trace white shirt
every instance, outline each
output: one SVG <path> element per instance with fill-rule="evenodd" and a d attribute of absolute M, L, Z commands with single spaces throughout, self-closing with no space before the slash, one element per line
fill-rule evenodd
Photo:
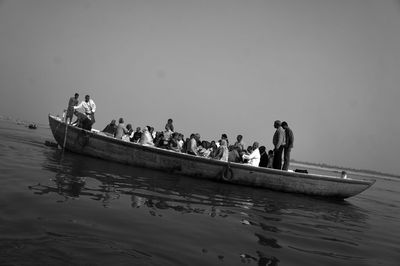
<path fill-rule="evenodd" d="M 258 148 L 257 148 L 249 155 L 244 154 L 243 157 L 243 159 L 247 159 L 250 161 L 247 163 L 253 166 L 259 166 L 260 160 L 260 153 Z"/>
<path fill-rule="evenodd" d="M 96 109 L 96 106 L 93 100 L 91 99 L 90 98 L 88 102 L 84 101 L 83 101 L 78 105 L 74 107 L 74 109 L 78 109 L 83 107 L 83 110 L 84 108 L 86 114 L 88 114 L 95 113 Z"/>

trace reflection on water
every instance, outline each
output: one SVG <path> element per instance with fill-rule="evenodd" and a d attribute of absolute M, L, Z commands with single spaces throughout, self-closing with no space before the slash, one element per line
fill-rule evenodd
<path fill-rule="evenodd" d="M 195 214 L 226 219 L 230 217 L 240 219 L 241 225 L 250 227 L 256 243 L 260 248 L 252 254 L 246 253 L 240 254 L 241 263 L 250 263 L 255 262 L 259 265 L 278 265 L 280 260 L 278 255 L 270 250 L 290 249 L 306 254 L 316 254 L 329 257 L 360 259 L 350 254 L 338 254 L 305 245 L 295 244 L 287 246 L 279 240 L 280 235 L 290 235 L 297 242 L 312 235 L 318 239 L 310 240 L 312 244 L 320 241 L 353 246 L 357 246 L 356 242 L 343 234 L 362 232 L 367 225 L 365 212 L 345 201 L 332 201 L 312 198 L 307 196 L 282 193 L 259 189 L 243 187 L 170 175 L 155 171 L 111 163 L 66 152 L 63 158 L 60 150 L 50 149 L 46 151 L 46 159 L 42 167 L 54 173 L 49 184 L 38 184 L 30 186 L 31 191 L 38 195 L 55 193 L 63 197 L 58 202 L 79 198 L 83 198 L 100 202 L 103 207 L 111 208 L 114 202 L 122 201 L 122 197 L 129 198 L 130 208 L 147 210 L 150 215 L 156 217 L 162 217 L 169 212 L 175 212 L 181 214 Z M 271 251 L 266 253 L 261 250 L 266 248 Z"/>
<path fill-rule="evenodd" d="M 287 216 L 318 219 L 339 223 L 355 222 L 359 225 L 363 223 L 366 217 L 362 210 L 345 201 L 332 201 L 325 199 L 317 199 L 304 196 L 225 184 L 209 181 L 176 176 L 151 170 L 116 164 L 70 153 L 66 153 L 61 163 L 61 151 L 56 149 L 46 151 L 47 159 L 42 167 L 55 173 L 49 185 L 38 184 L 30 187 L 35 193 L 41 195 L 51 193 L 56 193 L 63 196 L 66 200 L 70 198 L 87 197 L 93 200 L 99 201 L 106 207 L 113 201 L 117 200 L 123 195 L 128 195 L 131 200 L 131 208 L 167 209 L 183 213 L 200 213 L 212 216 L 220 216 L 225 217 L 233 212 L 228 207 L 239 207 L 244 215 L 250 209 L 268 221 L 269 220 L 279 221 L 282 215 Z M 278 233 L 277 230 L 260 223 L 261 228 Z M 87 183 L 98 184 L 94 186 Z M 97 182 L 86 182 L 90 180 Z"/>

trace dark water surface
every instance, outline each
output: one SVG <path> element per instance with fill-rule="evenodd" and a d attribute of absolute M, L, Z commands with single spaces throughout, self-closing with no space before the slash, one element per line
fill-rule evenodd
<path fill-rule="evenodd" d="M 46 140 L 54 141 L 48 128 L 34 130 L 6 121 L 0 121 L 0 265 L 396 265 L 400 265 L 400 214 L 399 179 L 379 177 L 373 187 L 359 195 L 344 201 L 330 201 L 305 196 L 179 177 L 159 172 L 112 163 L 67 152 L 62 156 L 61 150 L 43 145 Z"/>

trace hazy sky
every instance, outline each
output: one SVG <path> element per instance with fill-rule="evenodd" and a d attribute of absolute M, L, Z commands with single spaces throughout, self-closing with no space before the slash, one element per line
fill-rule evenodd
<path fill-rule="evenodd" d="M 0 114 L 47 124 L 47 113 L 61 114 L 71 96 L 77 91 L 83 100 L 85 94 L 90 94 L 97 105 L 95 128 L 101 129 L 113 118 L 123 117 L 135 127 L 151 125 L 160 131 L 168 118 L 173 118 L 175 128 L 187 136 L 194 131 L 200 133 L 203 139 L 218 140 L 222 132 L 227 134 L 232 143 L 238 134 L 243 134 L 247 145 L 256 140 L 268 148 L 272 148 L 273 120 L 287 120 L 295 135 L 295 142 L 292 157 L 300 161 L 321 162 L 355 168 L 360 168 L 400 174 L 399 152 L 400 148 L 400 106 L 400 2 L 392 0 L 266 0 L 262 1 L 224 0 L 93 1 L 53 0 L 0 0 Z"/>

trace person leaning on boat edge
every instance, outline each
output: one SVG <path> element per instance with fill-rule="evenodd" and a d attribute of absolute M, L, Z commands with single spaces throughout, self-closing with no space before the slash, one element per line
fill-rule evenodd
<path fill-rule="evenodd" d="M 279 169 L 279 171 L 282 167 L 282 156 L 283 150 L 285 143 L 285 134 L 284 130 L 281 125 L 281 121 L 277 119 L 274 123 L 274 128 L 276 128 L 276 130 L 273 137 L 274 153 L 273 168 L 275 169 Z"/>
<path fill-rule="evenodd" d="M 285 132 L 285 142 L 286 142 L 283 149 L 283 155 L 284 161 L 283 165 L 282 170 L 287 170 L 289 169 L 290 159 L 291 149 L 292 151 L 294 141 L 294 137 L 293 132 L 289 127 L 286 121 L 283 121 L 281 125 Z"/>
<path fill-rule="evenodd" d="M 71 124 L 73 119 L 73 114 L 74 116 L 75 111 L 74 107 L 78 105 L 79 102 L 78 97 L 79 99 L 79 94 L 77 93 L 75 93 L 75 95 L 69 99 L 68 107 L 66 115 L 66 120 L 65 120 L 67 124 Z"/>
<path fill-rule="evenodd" d="M 91 127 L 95 122 L 95 118 L 94 114 L 96 110 L 96 106 L 94 102 L 90 97 L 89 95 L 86 95 L 85 98 L 86 99 L 79 104 L 80 105 L 74 106 L 75 111 L 77 109 L 83 108 L 86 116 L 90 119 L 91 123 L 89 131 L 90 129 L 91 131 Z"/>

